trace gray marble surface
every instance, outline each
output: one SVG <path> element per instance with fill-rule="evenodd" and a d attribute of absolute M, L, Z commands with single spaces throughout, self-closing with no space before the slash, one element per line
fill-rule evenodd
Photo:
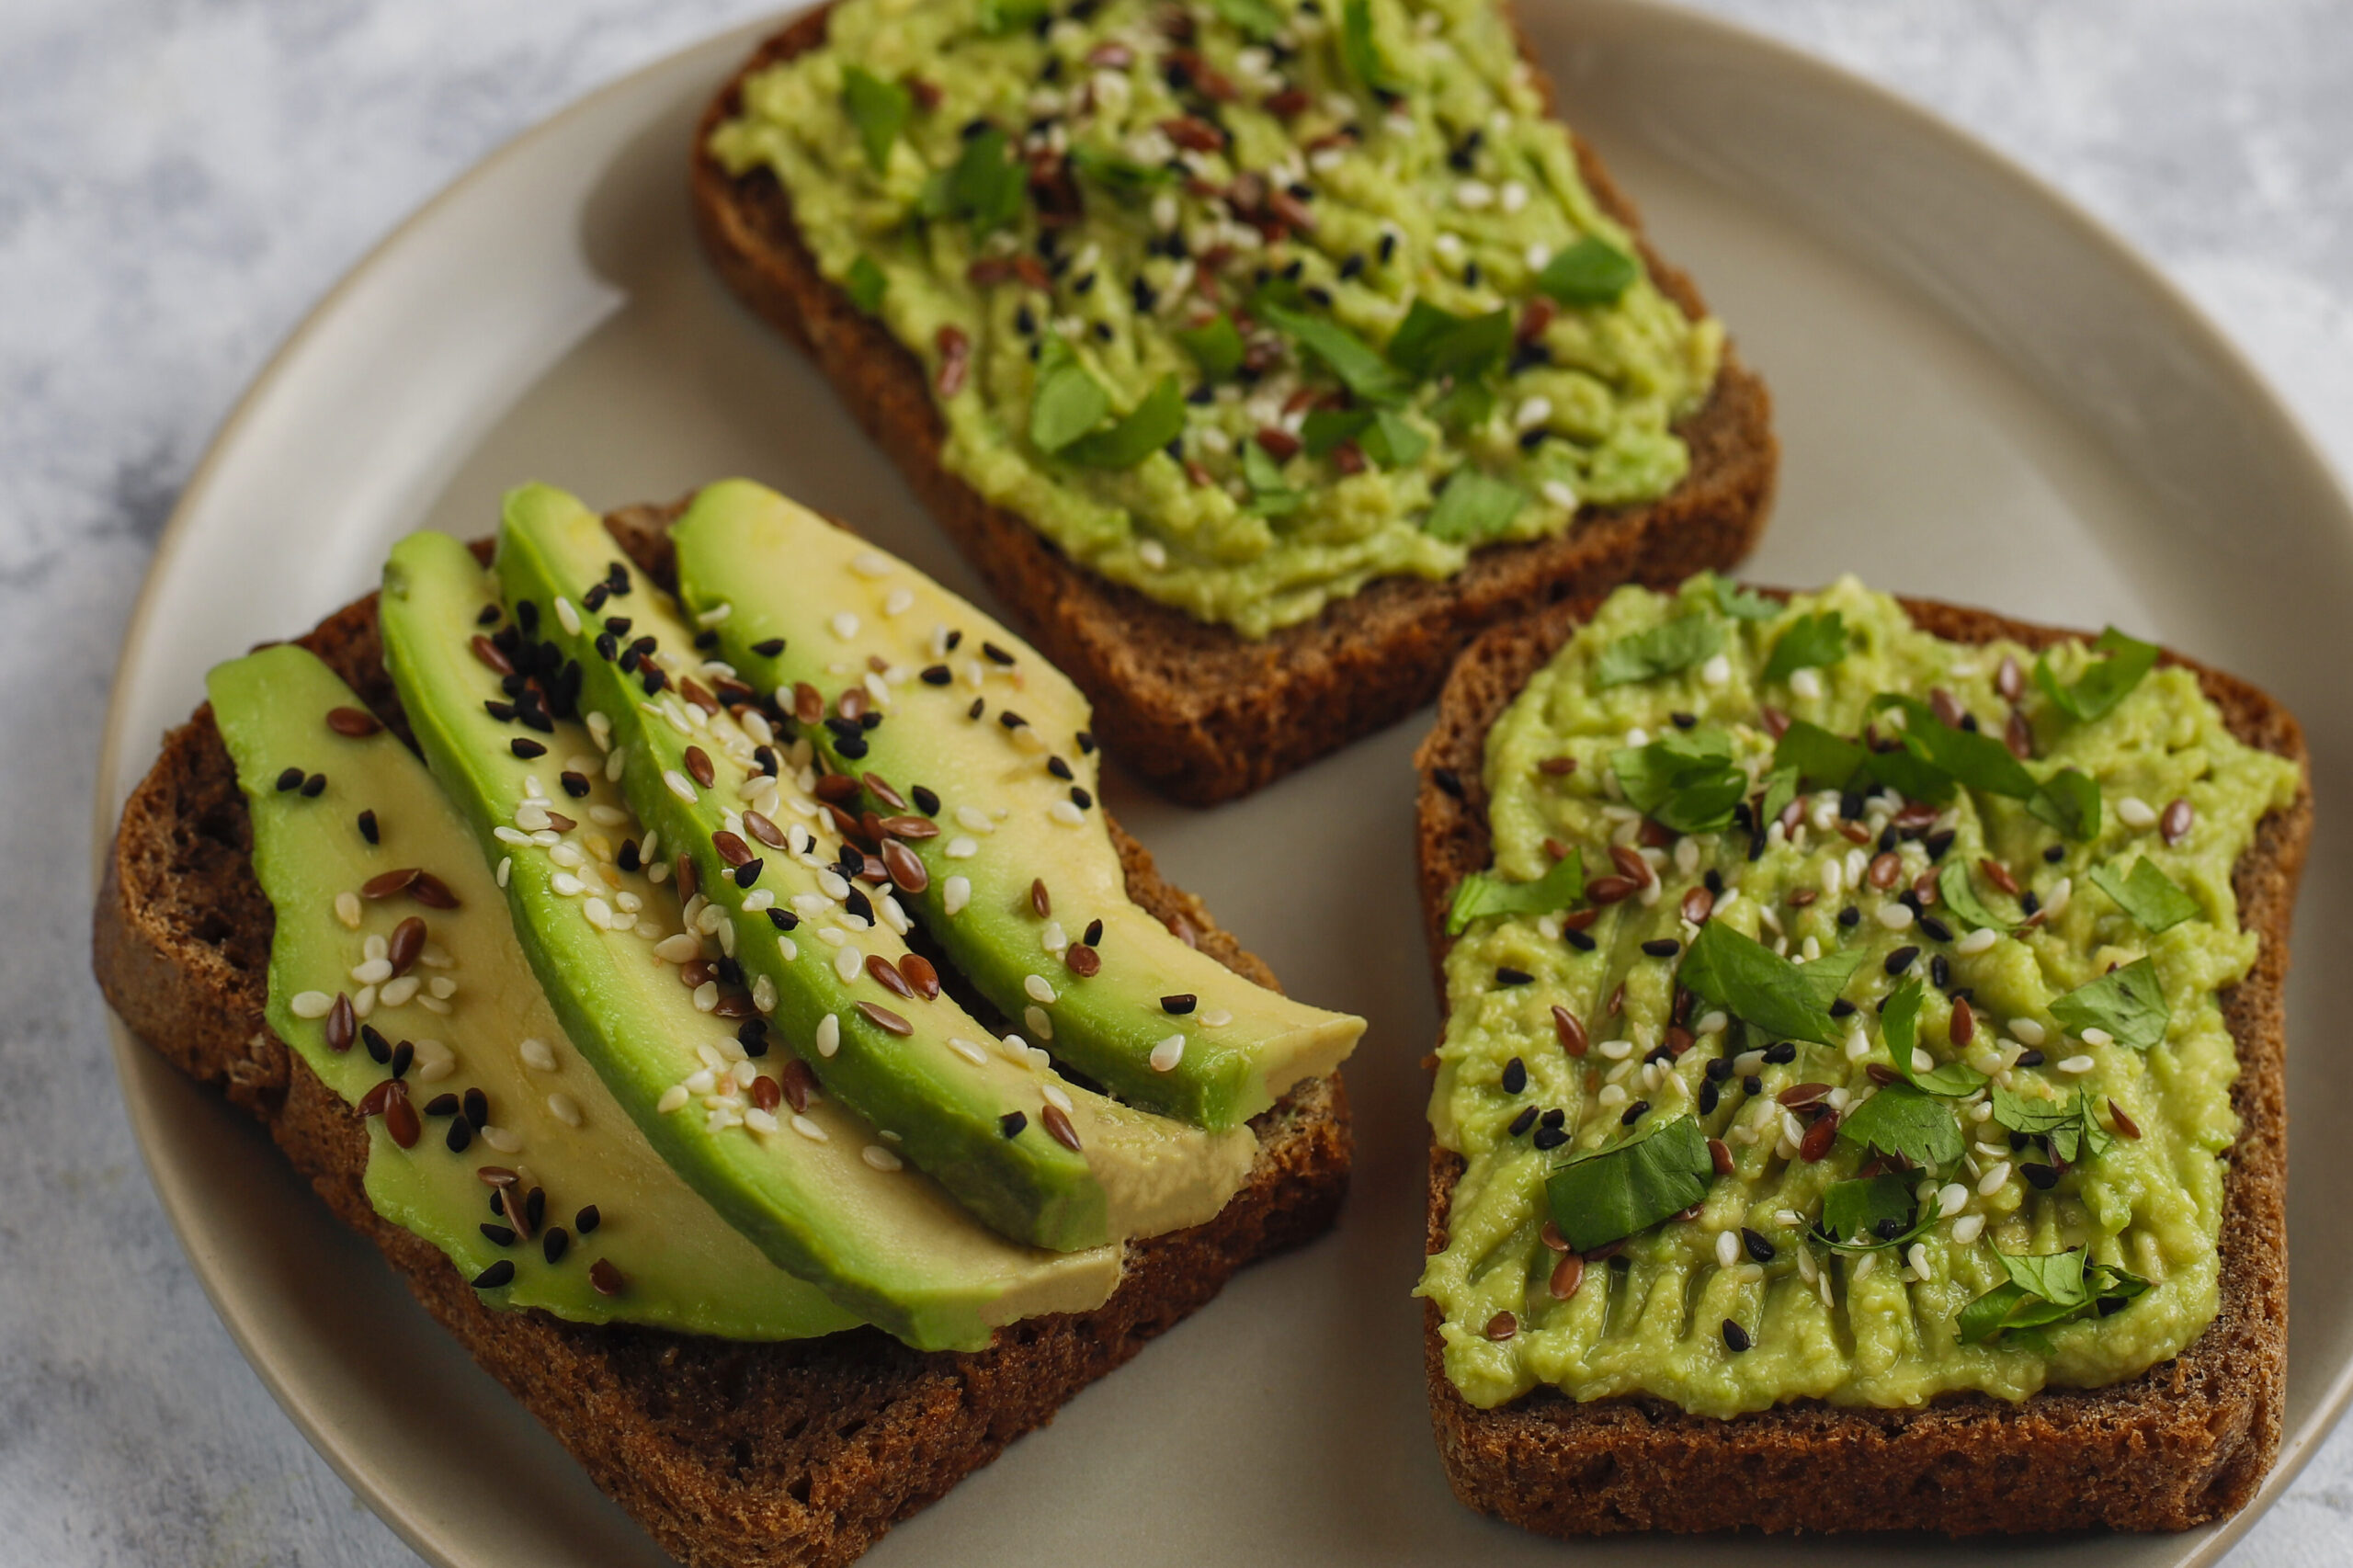
<path fill-rule="evenodd" d="M 6 0 L 0 4 L 0 665 L 29 676 L 0 685 L 1 886 L 0 1008 L 0 1562 L 36 1564 L 381 1564 L 415 1561 L 303 1444 L 213 1319 L 153 1199 L 120 1109 L 86 962 L 87 824 L 97 729 L 127 605 L 179 487 L 243 385 L 323 290 L 395 222 L 501 140 L 597 84 L 768 4 L 746 0 Z M 2336 0 L 1706 0 L 1707 6 L 1859 71 L 1959 120 L 2080 199 L 2148 251 L 2235 335 L 2349 472 L 2353 468 L 2353 27 Z M 2341 1431 L 2230 1560 L 2238 1568 L 2336 1563 L 2353 1558 L 2353 1430 Z"/>

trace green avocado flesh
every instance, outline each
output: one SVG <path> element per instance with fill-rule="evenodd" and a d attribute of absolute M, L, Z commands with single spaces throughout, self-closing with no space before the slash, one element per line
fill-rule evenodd
<path fill-rule="evenodd" d="M 1496 865 L 1460 889 L 1447 973 L 1449 1017 L 1429 1114 L 1437 1140 L 1464 1159 L 1440 1251 L 1418 1288 L 1442 1310 L 1446 1372 L 1472 1404 L 1492 1408 L 1543 1384 L 1580 1400 L 1642 1393 L 1718 1416 L 1799 1399 L 1901 1408 L 1961 1390 L 2017 1401 L 2046 1385 L 2104 1386 L 2179 1353 L 2212 1319 L 2236 1055 L 2216 994 L 2246 975 L 2259 939 L 2240 927 L 2232 875 L 2264 817 L 2298 798 L 2298 767 L 2234 739 L 2192 674 L 2118 635 L 2050 650 L 1941 642 L 1852 579 L 1779 606 L 1700 576 L 1672 596 L 1623 588 L 1536 675 L 1489 733 L 1484 762 Z M 1586 882 L 1558 874 L 1548 843 L 1582 855 Z"/>
<path fill-rule="evenodd" d="M 909 961 L 913 924 L 887 883 L 865 880 L 863 853 L 845 878 L 841 830 L 812 793 L 806 742 L 780 741 L 729 665 L 705 661 L 666 598 L 650 583 L 608 598 L 615 551 L 599 518 L 567 494 L 533 485 L 508 497 L 497 564 L 511 609 L 582 668 L 579 707 L 608 721 L 624 790 L 669 858 L 684 857 L 749 988 L 748 1000 L 842 1102 L 890 1131 L 894 1147 L 988 1224 L 1017 1239 L 1064 1250 L 1197 1224 L 1216 1213 L 1247 1176 L 1256 1142 L 1245 1127 L 1202 1131 L 1134 1109 L 1061 1078 L 1043 1056 L 1018 1040 L 1000 1040 L 939 989 L 928 960 Z M 625 632 L 606 627 L 608 616 L 626 618 Z"/>
<path fill-rule="evenodd" d="M 730 173 L 771 172 L 819 268 L 920 360 L 945 428 L 940 461 L 986 499 L 1020 516 L 1075 562 L 1198 618 L 1261 637 L 1386 576 L 1450 577 L 1484 544 L 1560 535 L 1581 506 L 1647 502 L 1676 487 L 1690 461 L 1674 425 L 1708 400 L 1722 353 L 1720 324 L 1688 318 L 1645 271 L 1630 233 L 1602 211 L 1519 49 L 1506 9 L 1490 0 L 1112 0 L 1059 10 L 1038 0 L 844 0 L 829 11 L 824 45 L 749 75 L 737 116 L 714 129 L 708 151 Z"/>
<path fill-rule="evenodd" d="M 1087 702 L 1064 676 L 1007 630 L 915 571 L 768 489 L 730 481 L 702 490 L 674 531 L 682 596 L 747 682 L 831 716 L 810 730 L 833 771 L 864 781 L 857 809 L 909 824 L 902 843 L 920 869 L 901 886 L 922 925 L 962 973 L 1029 1039 L 1131 1104 L 1211 1129 L 1236 1128 L 1297 1082 L 1329 1072 L 1354 1048 L 1364 1020 L 1305 1006 L 1243 978 L 1189 945 L 1126 897 L 1124 870 L 1103 822 Z M 841 716 L 862 710 L 881 721 L 866 728 Z"/>
<path fill-rule="evenodd" d="M 255 872 L 275 912 L 267 1014 L 270 1026 L 342 1099 L 357 1104 L 392 1073 L 328 1016 L 339 996 L 389 1047 L 410 1046 L 404 1076 L 418 1134 L 404 1148 L 382 1116 L 369 1117 L 365 1189 L 376 1211 L 441 1249 L 469 1279 L 507 1264 L 512 1283 L 484 1289 L 487 1299 L 580 1322 L 622 1322 L 746 1340 L 816 1337 L 859 1322 L 813 1286 L 777 1267 L 671 1171 L 572 1048 L 517 944 L 504 902 L 467 826 L 415 756 L 388 731 L 347 735 L 328 722 L 366 715 L 365 704 L 313 655 L 281 644 L 213 669 L 208 693 L 251 810 Z M 411 867 L 427 869 L 456 897 L 454 909 L 419 903 L 406 892 L 371 900 L 358 892 L 377 877 Z M 545 1193 L 540 1229 L 517 1239 L 511 1215 L 492 1212 L 483 1169 L 517 1177 L 506 1194 Z M 394 931 L 411 918 L 425 922 L 426 942 L 396 975 L 387 950 Z M 437 1102 L 479 1091 L 489 1113 L 483 1127 Z M 277 784 L 287 768 L 326 779 L 316 797 Z M 590 1283 L 598 1262 L 619 1272 L 620 1290 L 608 1295 Z"/>
<path fill-rule="evenodd" d="M 1117 1247 L 1053 1254 L 1016 1244 L 982 1225 L 934 1182 L 906 1166 L 884 1132 L 822 1095 L 797 1110 L 789 1057 L 769 1051 L 746 1010 L 722 1006 L 715 980 L 694 983 L 688 963 L 715 967 L 730 937 L 723 917 L 704 906 L 682 907 L 658 868 L 635 871 L 644 842 L 615 782 L 608 730 L 514 705 L 500 685 L 496 582 L 456 540 L 424 532 L 400 542 L 386 567 L 381 609 L 388 665 L 434 777 L 464 814 L 506 899 L 526 957 L 567 1037 L 665 1165 L 779 1267 L 816 1285 L 843 1308 L 921 1348 L 979 1348 L 995 1326 L 1037 1313 L 1089 1309 L 1108 1298 L 1120 1273 Z M 560 670 L 538 669 L 543 683 L 565 688 Z"/>

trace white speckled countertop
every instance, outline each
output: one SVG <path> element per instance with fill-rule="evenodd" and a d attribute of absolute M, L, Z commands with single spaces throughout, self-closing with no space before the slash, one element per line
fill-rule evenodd
<path fill-rule="evenodd" d="M 0 1562 L 36 1564 L 392 1564 L 415 1560 L 303 1444 L 213 1318 L 151 1192 L 120 1108 L 87 960 L 87 808 L 101 712 L 128 603 L 178 489 L 242 387 L 324 289 L 401 217 L 493 146 L 585 90 L 709 30 L 771 7 L 765 0 L 11 0 L 0 8 L 0 662 L 31 676 L 0 687 L 0 860 L 17 869 L 0 884 Z M 2334 0 L 1704 0 L 1927 104 L 2004 148 L 2144 246 L 2241 340 L 2347 472 L 2353 472 L 2353 29 Z M 2229 1560 L 2234 1568 L 2332 1564 L 2353 1559 L 2353 1430 L 2342 1430 Z"/>

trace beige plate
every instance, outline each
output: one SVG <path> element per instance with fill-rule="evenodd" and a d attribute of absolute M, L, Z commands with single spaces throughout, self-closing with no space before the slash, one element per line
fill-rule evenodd
<path fill-rule="evenodd" d="M 2335 689 L 2343 607 L 2353 600 L 2353 517 L 2304 435 L 2208 323 L 2110 234 L 1986 149 L 1858 80 L 1729 27 L 1633 0 L 1522 6 L 1571 116 L 1639 198 L 1666 254 L 1688 263 L 1774 388 L 1788 459 L 1779 519 L 1754 567 L 1759 580 L 1803 585 L 1853 569 L 1881 585 L 2085 626 L 2111 619 L 2259 680 L 2302 715 L 2326 792 L 2353 746 L 2353 719 Z M 101 842 L 162 732 L 194 707 L 207 664 L 300 628 L 369 586 L 388 542 L 420 524 L 484 534 L 505 485 L 543 477 L 602 505 L 664 496 L 740 472 L 836 512 L 968 593 L 973 579 L 799 356 L 726 297 L 693 250 L 683 187 L 690 122 L 760 32 L 748 28 L 700 45 L 589 97 L 494 155 L 392 237 L 321 306 L 250 392 L 183 497 L 151 573 L 121 659 L 97 801 Z M 1423 1054 L 1436 1028 L 1409 869 L 1410 722 L 1233 808 L 1193 814 L 1114 787 L 1117 812 L 1304 996 L 1375 1020 L 1349 1075 L 1360 1129 L 1355 1200 L 1336 1238 L 1250 1273 L 1214 1304 L 881 1545 L 872 1563 L 1558 1561 L 1561 1549 L 1464 1512 L 1445 1489 L 1426 1418 L 1415 1280 L 1421 1216 Z M 120 1079 L 157 1187 L 216 1309 L 292 1418 L 357 1491 L 429 1561 L 443 1564 L 659 1562 L 655 1549 L 415 1304 L 367 1246 L 342 1232 L 248 1124 L 117 1032 Z M 2353 1249 L 2331 1149 L 2308 1137 L 2294 1162 L 2295 1324 L 2285 1450 L 2267 1501 L 2309 1453 L 2345 1399 L 2353 1345 Z M 2353 976 L 2311 945 L 2347 918 L 2346 846 L 2332 824 L 2315 848 L 2294 1016 L 2353 1016 Z M 1881 1561 L 1885 1546 L 1654 1539 L 1581 1550 L 1622 1562 Z M 2212 1561 L 2245 1522 L 2178 1538 L 2088 1539 L 2001 1548 L 2006 1561 L 2173 1564 Z M 2353 1126 L 2353 1057 L 2307 1034 L 2291 1070 L 2299 1129 Z M 1928 1544 L 1927 1554 L 1960 1561 L 1995 1549 Z"/>

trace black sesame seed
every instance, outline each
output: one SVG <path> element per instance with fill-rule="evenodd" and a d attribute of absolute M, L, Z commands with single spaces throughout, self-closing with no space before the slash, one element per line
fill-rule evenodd
<path fill-rule="evenodd" d="M 528 760 L 537 758 L 545 755 L 548 748 L 540 742 L 519 736 L 510 740 L 510 749 L 517 757 Z"/>
<path fill-rule="evenodd" d="M 693 640 L 693 645 L 699 650 L 706 652 L 716 647 L 718 643 L 718 633 L 713 630 L 707 630 L 698 633 Z"/>
<path fill-rule="evenodd" d="M 1309 286 L 1303 291 L 1307 298 L 1316 304 L 1328 307 L 1333 303 L 1334 297 L 1328 290 L 1319 286 Z"/>
<path fill-rule="evenodd" d="M 1871 1227 L 1872 1233 L 1882 1241 L 1893 1241 L 1904 1233 L 1904 1221 L 1898 1217 L 1889 1216 L 1877 1221 Z"/>
<path fill-rule="evenodd" d="M 752 645 L 752 652 L 762 657 L 774 657 L 781 653 L 787 645 L 786 638 L 773 637 L 762 641 Z"/>
<path fill-rule="evenodd" d="M 1742 1242 L 1750 1257 L 1758 1264 L 1770 1264 L 1778 1254 L 1772 1243 L 1754 1229 L 1743 1227 L 1741 1231 Z"/>
<path fill-rule="evenodd" d="M 314 773 L 304 779 L 300 788 L 300 793 L 306 798 L 317 798 L 325 789 L 327 782 L 326 777 L 323 774 Z"/>
<path fill-rule="evenodd" d="M 1932 861 L 1939 861 L 1949 849 L 1957 835 L 1952 829 L 1943 829 L 1930 834 L 1924 841 L 1924 846 Z"/>
<path fill-rule="evenodd" d="M 1098 918 L 1090 922 L 1081 938 L 1086 946 L 1094 947 L 1099 945 L 1103 936 L 1104 928 L 1103 921 Z"/>
<path fill-rule="evenodd" d="M 1355 252 L 1345 257 L 1338 269 L 1338 277 L 1344 280 L 1354 279 L 1363 271 L 1366 262 L 1364 255 L 1360 252 Z"/>
<path fill-rule="evenodd" d="M 553 1227 L 545 1233 L 542 1242 L 542 1253 L 547 1263 L 552 1265 L 559 1264 L 570 1247 L 570 1233 L 562 1227 Z"/>
<path fill-rule="evenodd" d="M 1859 924 L 1860 917 L 1859 908 L 1856 906 L 1850 905 L 1841 909 L 1836 918 L 1840 926 L 1851 929 Z"/>
<path fill-rule="evenodd" d="M 1026 1128 L 1027 1120 L 1026 1113 L 1017 1110 L 1004 1114 L 999 1119 L 1000 1131 L 1006 1139 L 1015 1138 Z"/>
<path fill-rule="evenodd" d="M 472 1280 L 472 1287 L 479 1290 L 502 1288 L 513 1282 L 516 1271 L 514 1263 L 507 1259 L 501 1259 L 494 1262 Z"/>
<path fill-rule="evenodd" d="M 853 888 L 844 901 L 844 908 L 849 914 L 871 923 L 874 917 L 872 904 L 863 891 Z"/>
<path fill-rule="evenodd" d="M 371 845 L 381 844 L 381 830 L 375 812 L 371 809 L 362 811 L 358 814 L 357 823 L 358 832 L 365 841 Z"/>
<path fill-rule="evenodd" d="M 1743 1087 L 1747 1094 L 1754 1096 L 1762 1093 L 1762 1084 L 1761 1075 L 1750 1074 L 1743 1079 Z"/>
<path fill-rule="evenodd" d="M 1918 957 L 1921 949 L 1917 946 L 1907 945 L 1895 949 L 1887 956 L 1883 966 L 1886 973 L 1893 975 L 1904 974 Z"/>
<path fill-rule="evenodd" d="M 390 1041 L 371 1025 L 363 1025 L 361 1030 L 362 1040 L 371 1059 L 379 1064 L 388 1063 L 391 1059 L 392 1048 Z"/>
<path fill-rule="evenodd" d="M 1475 261 L 1467 265 L 1463 271 L 1463 281 L 1466 286 L 1473 288 L 1479 287 L 1482 279 L 1482 270 L 1480 265 Z"/>
<path fill-rule="evenodd" d="M 1556 1108 L 1547 1109 L 1540 1119 L 1543 1126 L 1557 1129 L 1564 1126 L 1565 1119 L 1565 1109 Z"/>
<path fill-rule="evenodd" d="M 475 623 L 480 626 L 493 626 L 501 619 L 501 612 L 497 604 L 485 604 L 478 613 Z"/>
<path fill-rule="evenodd" d="M 1933 916 L 1922 915 L 1917 924 L 1924 934 L 1938 942 L 1949 942 L 1952 940 L 1952 931 L 1944 922 Z"/>
<path fill-rule="evenodd" d="M 2041 856 L 2047 863 L 2056 864 L 2064 859 L 2066 851 L 2062 844 L 2054 843 L 2045 847 Z"/>
<path fill-rule="evenodd" d="M 566 795 L 574 799 L 585 798 L 590 791 L 590 781 L 583 775 L 575 771 L 567 770 L 560 775 L 560 783 Z"/>
<path fill-rule="evenodd" d="M 1899 835 L 1896 829 L 1891 824 L 1883 828 L 1877 841 L 1877 849 L 1882 853 L 1891 852 L 1894 850 L 1899 841 Z"/>
<path fill-rule="evenodd" d="M 1631 1127 L 1652 1108 L 1648 1100 L 1636 1100 L 1630 1105 L 1621 1116 L 1621 1125 Z"/>
<path fill-rule="evenodd" d="M 1564 928 L 1563 935 L 1569 946 L 1577 950 L 1589 952 L 1596 949 L 1597 940 L 1585 931 L 1574 928 Z"/>
<path fill-rule="evenodd" d="M 1531 1140 L 1532 1146 L 1540 1151 L 1548 1151 L 1561 1146 L 1568 1141 L 1569 1135 L 1563 1128 L 1545 1126 L 1538 1129 Z"/>
<path fill-rule="evenodd" d="M 1516 1096 L 1525 1091 L 1528 1081 L 1527 1070 L 1521 1058 L 1515 1056 L 1507 1061 L 1501 1074 L 1500 1082 L 1502 1087 L 1506 1094 Z"/>
<path fill-rule="evenodd" d="M 1712 1114 L 1719 1105 L 1721 1090 L 1718 1084 L 1711 1080 L 1704 1080 L 1697 1093 L 1697 1103 L 1699 1113 L 1703 1116 Z"/>
<path fill-rule="evenodd" d="M 1495 983 L 1501 986 L 1517 986 L 1531 983 L 1533 977 L 1529 972 L 1507 966 L 1499 966 L 1495 972 Z"/>
<path fill-rule="evenodd" d="M 485 1094 L 480 1087 L 472 1087 L 463 1092 L 462 1107 L 466 1119 L 478 1130 L 489 1124 L 490 1117 L 489 1104 Z"/>
<path fill-rule="evenodd" d="M 484 1222 L 479 1227 L 480 1233 L 495 1245 L 503 1247 L 514 1245 L 517 1238 L 515 1231 L 507 1226 Z"/>
<path fill-rule="evenodd" d="M 404 1078 L 414 1062 L 415 1049 L 411 1041 L 404 1040 L 397 1043 L 392 1050 L 389 1066 L 392 1076 L 396 1079 Z"/>
<path fill-rule="evenodd" d="M 935 816 L 940 808 L 940 799 L 935 791 L 922 785 L 913 785 L 909 790 L 909 798 L 920 812 L 926 816 Z"/>
<path fill-rule="evenodd" d="M 867 756 L 870 748 L 869 744 L 861 735 L 839 738 L 835 748 L 843 758 L 850 760 L 861 759 Z"/>
<path fill-rule="evenodd" d="M 460 1102 L 455 1092 L 445 1092 L 432 1098 L 425 1107 L 424 1114 L 429 1117 L 438 1118 L 455 1115 L 460 1108 Z"/>
<path fill-rule="evenodd" d="M 1696 715 L 1683 711 L 1675 711 L 1670 713 L 1670 720 L 1676 727 L 1688 731 L 1695 727 L 1698 721 Z"/>
<path fill-rule="evenodd" d="M 1726 1056 L 1714 1058 L 1708 1061 L 1703 1070 L 1704 1076 L 1708 1081 L 1720 1083 L 1730 1078 L 1733 1073 L 1733 1058 Z"/>
<path fill-rule="evenodd" d="M 1719 897 L 1722 894 L 1725 885 L 1720 870 L 1710 867 L 1703 878 L 1703 882 L 1712 895 Z"/>
<path fill-rule="evenodd" d="M 473 1129 L 472 1124 L 460 1116 L 451 1120 L 445 1137 L 446 1147 L 453 1153 L 463 1153 L 471 1144 L 473 1139 Z"/>
<path fill-rule="evenodd" d="M 1509 1135 L 1515 1137 L 1525 1135 L 1535 1123 L 1539 1114 L 1538 1108 L 1530 1106 L 1523 1108 L 1509 1125 Z"/>
<path fill-rule="evenodd" d="M 1722 1335 L 1726 1347 L 1734 1354 L 1743 1353 L 1751 1348 L 1752 1341 L 1747 1331 L 1736 1320 L 1726 1318 L 1722 1324 Z"/>
<path fill-rule="evenodd" d="M 1763 1054 L 1765 1062 L 1770 1064 L 1787 1064 L 1794 1061 L 1797 1048 L 1793 1042 L 1783 1041 L 1768 1048 Z"/>
<path fill-rule="evenodd" d="M 2038 895 L 2030 890 L 2020 895 L 2020 907 L 2027 915 L 2031 916 L 2040 910 L 2040 904 Z"/>
<path fill-rule="evenodd" d="M 1048 771 L 1056 778 L 1068 781 L 1074 778 L 1074 775 L 1067 763 L 1058 756 L 1049 756 L 1046 767 Z"/>
<path fill-rule="evenodd" d="M 2017 1066 L 2029 1068 L 2042 1066 L 2046 1060 L 2045 1053 L 2039 1050 L 2027 1050 L 2018 1060 Z"/>
<path fill-rule="evenodd" d="M 600 1208 L 592 1204 L 582 1208 L 575 1216 L 574 1228 L 578 1233 L 585 1235 L 595 1233 L 601 1222 Z"/>
<path fill-rule="evenodd" d="M 624 872 L 634 872 L 641 869 L 642 863 L 640 848 L 636 840 L 625 838 L 616 857 L 616 863 Z"/>
<path fill-rule="evenodd" d="M 1378 246 L 1379 258 L 1384 265 L 1392 259 L 1396 244 L 1396 235 L 1392 233 L 1384 233 Z"/>
<path fill-rule="evenodd" d="M 1083 811 L 1091 809 L 1094 802 L 1090 792 L 1082 787 L 1074 786 L 1069 790 L 1069 797 L 1074 804 Z"/>
<path fill-rule="evenodd" d="M 1681 949 L 1681 944 L 1677 939 L 1662 937 L 1645 941 L 1642 945 L 1643 951 L 1649 956 L 1664 959 L 1675 957 Z"/>
<path fill-rule="evenodd" d="M 1842 997 L 1834 999 L 1828 1009 L 1830 1016 L 1835 1018 L 1842 1018 L 1851 1015 L 1855 1010 L 1854 1004 Z"/>
<path fill-rule="evenodd" d="M 2019 1173 L 2036 1190 L 2048 1191 L 2057 1184 L 2058 1173 L 2052 1165 L 2037 1163 L 2026 1163 L 2019 1165 Z"/>
<path fill-rule="evenodd" d="M 1951 971 L 1949 960 L 1946 955 L 1940 953 L 1932 956 L 1930 966 L 1931 983 L 1939 991 L 1946 990 L 1949 985 Z"/>
<path fill-rule="evenodd" d="M 1171 1015 L 1180 1016 L 1191 1013 L 1197 1006 L 1198 998 L 1194 994 L 1175 994 L 1161 997 L 1161 1006 L 1164 1011 Z"/>
<path fill-rule="evenodd" d="M 764 859 L 755 858 L 733 869 L 731 874 L 738 888 L 748 889 L 757 881 L 764 865 Z"/>
<path fill-rule="evenodd" d="M 921 670 L 919 678 L 925 683 L 936 687 L 944 687 L 951 683 L 953 676 L 949 667 L 944 665 L 936 665 Z"/>

